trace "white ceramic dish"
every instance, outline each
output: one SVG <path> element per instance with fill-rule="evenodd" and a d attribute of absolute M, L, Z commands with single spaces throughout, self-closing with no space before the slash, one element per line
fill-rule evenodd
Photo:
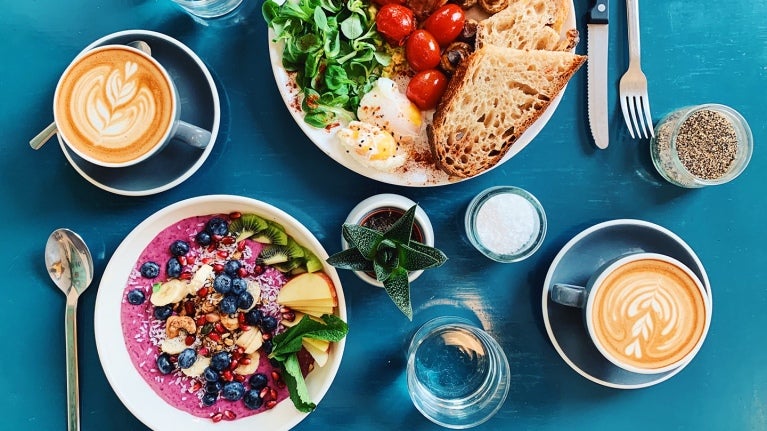
<path fill-rule="evenodd" d="M 225 195 L 210 195 L 184 200 L 160 210 L 141 223 L 122 241 L 109 261 L 99 287 L 95 307 L 94 323 L 97 348 L 100 360 L 110 385 L 126 407 L 148 427 L 158 430 L 174 429 L 188 431 L 209 430 L 213 428 L 222 431 L 241 431 L 259 429 L 274 431 L 291 429 L 308 415 L 297 410 L 288 398 L 269 411 L 232 421 L 223 421 L 214 425 L 209 419 L 197 417 L 169 405 L 147 385 L 132 363 L 123 338 L 120 317 L 122 295 L 131 270 L 139 256 L 150 241 L 166 227 L 178 221 L 189 217 L 220 213 L 227 214 L 233 211 L 257 213 L 282 224 L 288 234 L 310 249 L 323 261 L 329 256 L 313 234 L 293 217 L 279 209 L 264 202 L 244 197 Z M 317 368 L 307 376 L 306 382 L 311 400 L 318 405 L 329 388 L 339 368 L 345 345 L 345 339 L 334 344 L 331 357 L 325 366 Z M 324 272 L 334 281 L 338 298 L 337 315 L 346 322 L 346 308 L 341 282 L 334 267 L 325 264 Z"/>
<path fill-rule="evenodd" d="M 198 149 L 177 141 L 173 140 L 161 151 L 147 160 L 132 166 L 120 168 L 107 168 L 90 163 L 71 152 L 57 134 L 62 151 L 75 170 L 85 179 L 94 185 L 109 192 L 121 195 L 134 196 L 152 195 L 168 190 L 182 183 L 197 171 L 211 154 L 219 132 L 221 116 L 219 93 L 212 76 L 203 61 L 189 48 L 178 40 L 161 33 L 145 30 L 126 30 L 107 35 L 95 41 L 82 50 L 80 54 L 99 46 L 109 44 L 126 44 L 136 40 L 144 40 L 151 46 L 152 54 L 166 69 L 174 81 L 180 95 L 181 119 L 189 123 L 202 127 L 211 132 L 211 140 L 205 149 Z"/>
<path fill-rule="evenodd" d="M 274 76 L 279 91 L 288 110 L 297 124 L 311 141 L 321 150 L 333 159 L 347 168 L 363 176 L 389 184 L 404 186 L 423 187 L 444 185 L 465 180 L 466 179 L 450 179 L 447 174 L 436 168 L 433 163 L 419 162 L 408 162 L 404 167 L 392 172 L 385 172 L 364 166 L 350 157 L 337 141 L 335 134 L 338 128 L 320 129 L 310 126 L 304 121 L 300 103 L 295 103 L 298 96 L 298 89 L 288 72 L 282 67 L 282 45 L 274 42 L 275 34 L 270 28 L 268 32 L 270 58 Z M 505 163 L 529 144 L 545 126 L 555 111 L 566 89 L 566 85 L 542 115 L 512 146 L 505 156 L 491 170 Z M 562 29 L 576 28 L 576 23 L 574 7 L 571 2 L 569 9 L 569 14 Z"/>
<path fill-rule="evenodd" d="M 666 228 L 646 221 L 629 219 L 618 219 L 597 224 L 582 231 L 564 245 L 551 264 L 543 286 L 542 309 L 546 331 L 556 351 L 571 368 L 588 380 L 607 387 L 622 389 L 636 389 L 651 386 L 667 380 L 679 373 L 688 365 L 689 361 L 672 370 L 655 374 L 634 373 L 617 367 L 601 355 L 591 340 L 585 328 L 582 310 L 554 303 L 550 297 L 550 289 L 556 283 L 564 283 L 584 285 L 592 273 L 607 262 L 623 255 L 640 252 L 659 253 L 675 258 L 692 270 L 702 282 L 711 300 L 712 292 L 708 277 L 702 263 L 691 247 L 678 236 Z"/>

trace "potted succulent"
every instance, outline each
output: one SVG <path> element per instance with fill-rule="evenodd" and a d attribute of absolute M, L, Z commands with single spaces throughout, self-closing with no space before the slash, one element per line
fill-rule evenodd
<path fill-rule="evenodd" d="M 370 211 L 359 219 L 359 223 L 347 222 L 343 224 L 342 231 L 344 249 L 328 258 L 327 262 L 336 268 L 353 270 L 364 280 L 384 288 L 395 304 L 408 318 L 412 320 L 412 308 L 410 298 L 410 281 L 414 280 L 423 270 L 440 266 L 448 259 L 443 252 L 433 247 L 433 235 L 430 224 L 418 226 L 416 220 L 417 204 L 413 204 L 396 219 L 392 219 L 390 224 L 380 225 L 373 224 L 371 228 L 362 224 L 371 220 L 372 215 L 379 214 L 378 220 L 385 220 L 379 216 L 384 213 L 386 218 L 391 218 L 391 214 L 396 212 L 397 207 L 383 207 L 390 212 Z M 431 237 L 431 245 L 418 241 L 424 239 L 426 227 Z"/>

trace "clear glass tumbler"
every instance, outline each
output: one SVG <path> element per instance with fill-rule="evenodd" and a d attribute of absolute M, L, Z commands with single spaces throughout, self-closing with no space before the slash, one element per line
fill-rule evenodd
<path fill-rule="evenodd" d="M 180 6 L 189 13 L 196 16 L 207 19 L 220 17 L 231 12 L 239 6 L 243 0 L 171 0 Z"/>
<path fill-rule="evenodd" d="M 498 342 L 484 331 L 465 319 L 457 317 L 439 317 L 426 322 L 413 336 L 407 353 L 407 380 L 410 396 L 416 408 L 427 418 L 437 424 L 448 428 L 461 429 L 469 428 L 483 423 L 489 419 L 502 407 L 510 388 L 510 370 L 507 358 Z"/>

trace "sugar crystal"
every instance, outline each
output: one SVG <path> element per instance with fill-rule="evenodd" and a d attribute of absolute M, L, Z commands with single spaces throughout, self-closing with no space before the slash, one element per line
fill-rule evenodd
<path fill-rule="evenodd" d="M 476 230 L 479 241 L 490 251 L 497 254 L 514 254 L 521 251 L 533 241 L 540 228 L 540 221 L 536 209 L 528 200 L 521 196 L 509 193 L 503 193 L 491 197 L 480 207 L 476 219 Z"/>

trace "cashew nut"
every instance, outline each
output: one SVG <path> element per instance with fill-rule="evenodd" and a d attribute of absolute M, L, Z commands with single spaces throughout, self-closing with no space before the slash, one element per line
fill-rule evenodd
<path fill-rule="evenodd" d="M 239 326 L 239 322 L 237 317 L 232 317 L 227 314 L 220 314 L 220 320 L 222 324 L 227 330 L 232 331 L 236 330 Z"/>
<path fill-rule="evenodd" d="M 177 337 L 182 329 L 188 334 L 194 334 L 196 330 L 196 325 L 194 319 L 188 316 L 169 316 L 166 322 L 166 333 L 167 337 L 172 338 Z"/>

